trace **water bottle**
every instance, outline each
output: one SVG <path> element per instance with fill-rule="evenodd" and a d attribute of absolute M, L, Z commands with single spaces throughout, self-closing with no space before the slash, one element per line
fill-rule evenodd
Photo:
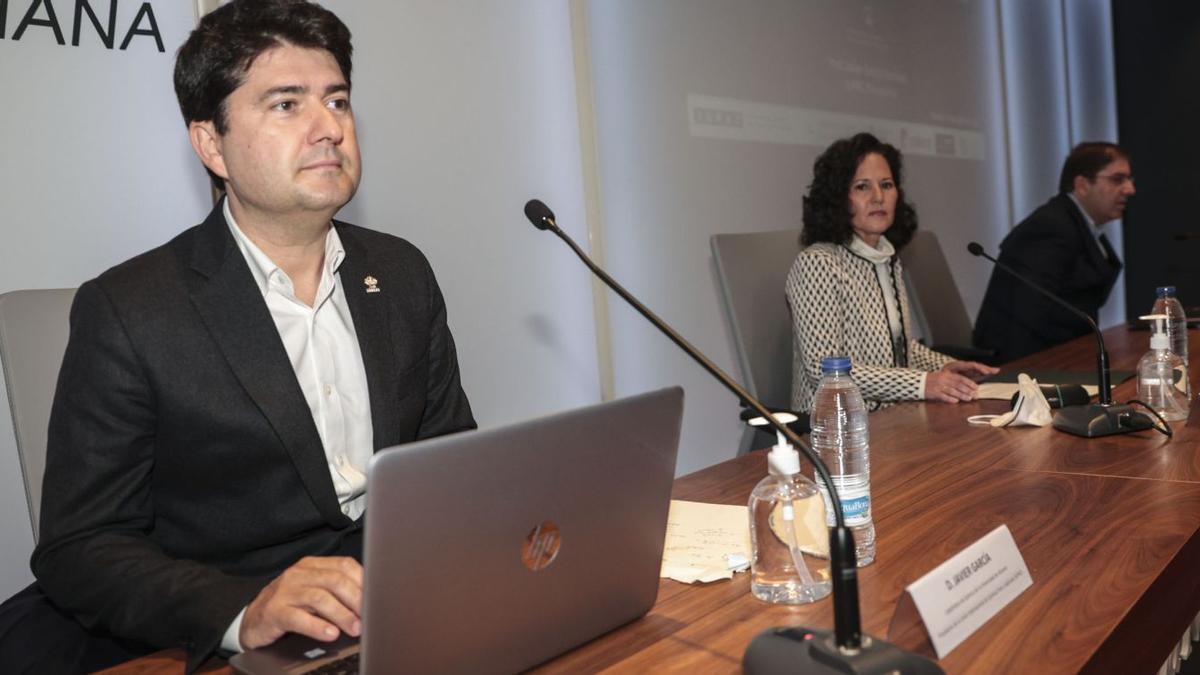
<path fill-rule="evenodd" d="M 1150 342 L 1151 349 L 1140 360 L 1138 366 L 1138 399 L 1156 412 L 1167 422 L 1187 420 L 1189 412 L 1189 397 L 1185 387 L 1187 372 L 1183 360 L 1170 349 L 1167 328 L 1170 317 L 1165 314 L 1153 314 L 1140 317 L 1153 322 L 1153 332 Z"/>
<path fill-rule="evenodd" d="M 751 564 L 751 593 L 765 602 L 785 604 L 801 604 L 814 602 L 830 594 L 832 590 L 829 556 L 829 535 L 826 526 L 825 505 L 815 485 L 802 474 L 798 452 L 777 432 L 777 443 L 768 456 L 769 473 L 752 491 L 749 501 L 749 510 L 752 551 Z"/>
<path fill-rule="evenodd" d="M 872 519 L 870 484 L 869 440 L 866 408 L 860 391 L 850 376 L 851 360 L 847 357 L 829 357 L 821 360 L 822 379 L 816 392 L 811 413 L 811 445 L 826 465 L 842 503 L 844 520 L 854 537 L 858 567 L 866 566 L 875 560 L 875 532 Z M 825 500 L 828 526 L 834 526 L 834 517 L 824 483 L 818 475 L 815 480 Z"/>
<path fill-rule="evenodd" d="M 1181 303 L 1175 296 L 1176 290 L 1175 286 L 1164 286 L 1155 288 L 1157 297 L 1150 315 L 1167 315 L 1167 332 L 1170 350 L 1182 360 L 1186 373 L 1189 367 L 1187 319 Z M 1184 388 L 1190 400 L 1190 379 L 1185 375 Z"/>

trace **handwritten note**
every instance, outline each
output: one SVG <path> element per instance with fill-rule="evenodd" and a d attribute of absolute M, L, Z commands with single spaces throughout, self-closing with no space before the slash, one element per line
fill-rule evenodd
<path fill-rule="evenodd" d="M 735 571 L 745 570 L 750 561 L 751 549 L 747 507 L 671 500 L 661 575 L 684 583 L 707 582 L 731 578 Z"/>

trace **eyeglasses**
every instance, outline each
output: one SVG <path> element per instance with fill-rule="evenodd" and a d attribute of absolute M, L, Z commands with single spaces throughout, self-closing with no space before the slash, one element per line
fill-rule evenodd
<path fill-rule="evenodd" d="M 1120 187 L 1126 184 L 1126 183 L 1133 184 L 1135 179 L 1133 175 L 1122 173 L 1116 173 L 1114 174 L 1097 174 L 1095 178 L 1100 179 L 1104 179 L 1115 187 Z"/>

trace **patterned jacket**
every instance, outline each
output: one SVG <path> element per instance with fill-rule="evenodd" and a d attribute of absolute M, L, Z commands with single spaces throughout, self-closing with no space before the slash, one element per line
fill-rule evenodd
<path fill-rule="evenodd" d="M 932 350 L 911 337 L 910 311 L 899 256 L 892 256 L 892 288 L 882 288 L 872 262 L 850 251 L 848 247 L 829 243 L 817 243 L 808 247 L 799 254 L 789 273 L 786 284 L 786 295 L 793 322 L 793 368 L 792 405 L 795 410 L 810 411 L 816 390 L 821 378 L 820 360 L 829 356 L 849 356 L 852 361 L 852 377 L 860 388 L 870 411 L 898 401 L 923 399 L 924 372 L 938 370 L 953 358 Z M 903 333 L 894 348 L 883 292 L 895 294 L 901 312 Z"/>

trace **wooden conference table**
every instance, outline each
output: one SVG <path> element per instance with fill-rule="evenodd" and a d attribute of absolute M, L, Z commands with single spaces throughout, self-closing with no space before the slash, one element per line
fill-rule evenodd
<path fill-rule="evenodd" d="M 1006 411 L 1007 402 L 984 401 L 956 405 L 908 403 L 874 413 L 870 417 L 873 507 L 877 538 L 877 562 L 859 571 L 863 631 L 885 638 L 904 587 L 1000 524 L 1008 525 L 1030 570 L 1034 585 L 939 663 L 948 673 L 1047 672 L 1153 673 L 1162 665 L 1200 610 L 1200 406 L 1193 403 L 1188 423 L 1176 423 L 1173 439 L 1152 431 L 1091 440 L 1074 437 L 1048 427 L 999 429 L 967 425 L 967 415 Z M 733 580 L 693 586 L 662 579 L 656 604 L 647 616 L 570 652 L 538 669 L 546 673 L 687 671 L 691 673 L 739 673 L 743 651 L 754 635 L 768 627 L 793 624 L 832 628 L 832 607 L 828 599 L 807 607 L 765 605 L 750 595 L 748 574 L 738 574 Z M 674 498 L 717 503 L 745 504 L 750 490 L 767 471 L 764 453 L 756 452 L 677 479 Z M 1095 339 L 1087 336 L 1004 368 L 1094 369 Z M 1132 370 L 1147 347 L 1149 333 L 1120 327 L 1105 332 L 1112 368 Z M 113 668 L 118 673 L 181 673 L 183 652 L 169 650 Z M 1132 379 L 1113 389 L 1117 402 L 1136 397 L 1136 384 Z M 214 658 L 204 672 L 230 672 L 224 662 Z M 1190 354 L 1200 354 L 1200 336 L 1192 330 Z"/>

